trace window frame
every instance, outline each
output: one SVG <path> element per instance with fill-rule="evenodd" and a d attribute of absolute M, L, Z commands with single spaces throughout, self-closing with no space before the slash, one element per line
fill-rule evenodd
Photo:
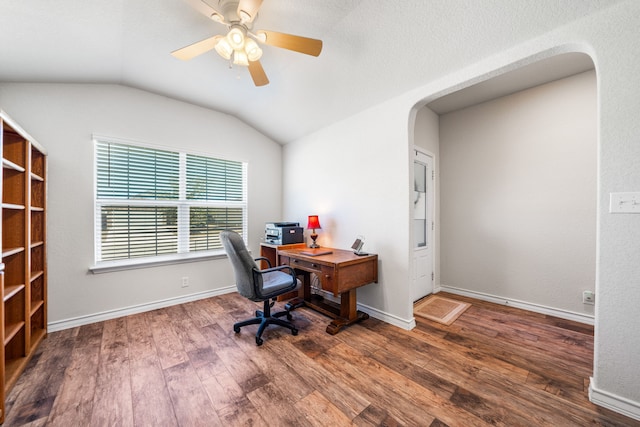
<path fill-rule="evenodd" d="M 242 208 L 242 234 L 246 243 L 248 230 L 248 163 L 243 160 L 230 159 L 209 153 L 200 152 L 153 144 L 94 134 L 92 137 L 94 166 L 93 193 L 94 217 L 94 263 L 88 270 L 94 273 L 99 273 L 199 261 L 227 257 L 223 249 L 202 250 L 190 251 L 190 237 L 189 216 L 190 208 Z M 168 151 L 179 154 L 179 199 L 171 200 L 145 199 L 98 199 L 98 142 L 118 144 L 154 150 Z M 177 253 L 112 260 L 101 260 L 102 239 L 101 230 L 103 206 L 177 207 L 178 222 L 177 227 Z M 238 162 L 242 164 L 242 201 L 205 200 L 199 199 L 187 199 L 187 169 L 186 164 L 188 155 L 204 157 L 209 159 Z"/>

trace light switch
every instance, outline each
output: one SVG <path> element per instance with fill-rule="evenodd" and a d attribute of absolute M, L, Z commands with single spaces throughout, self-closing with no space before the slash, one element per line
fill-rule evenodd
<path fill-rule="evenodd" d="M 610 213 L 640 213 L 640 192 L 622 192 L 620 193 L 610 193 Z"/>

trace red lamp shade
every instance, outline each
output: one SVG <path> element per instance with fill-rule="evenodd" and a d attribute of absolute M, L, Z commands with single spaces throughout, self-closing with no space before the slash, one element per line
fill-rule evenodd
<path fill-rule="evenodd" d="M 321 228 L 318 217 L 317 215 L 310 215 L 309 214 L 308 219 L 307 229 L 321 229 Z"/>

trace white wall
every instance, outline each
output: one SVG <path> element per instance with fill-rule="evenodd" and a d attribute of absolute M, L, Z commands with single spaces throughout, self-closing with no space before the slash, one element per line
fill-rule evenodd
<path fill-rule="evenodd" d="M 284 148 L 284 217 L 302 221 L 313 210 L 323 216 L 330 227 L 320 235 L 320 243 L 345 247 L 357 233 L 367 236 L 368 250 L 379 252 L 382 282 L 358 290 L 358 300 L 408 326 L 412 317 L 408 280 L 409 262 L 409 154 L 414 142 L 412 132 L 415 125 L 415 110 L 439 97 L 543 58 L 568 52 L 582 52 L 591 55 L 596 67 L 598 79 L 598 145 L 599 154 L 596 275 L 596 324 L 594 378 L 590 385 L 591 398 L 598 403 L 640 418 L 640 370 L 636 367 L 640 350 L 640 316 L 636 315 L 640 302 L 640 218 L 636 215 L 612 215 L 608 213 L 608 197 L 612 191 L 640 191 L 640 86 L 634 84 L 640 71 L 640 28 L 637 18 L 640 14 L 640 2 L 628 0 L 541 35 L 530 28 L 523 29 L 521 34 L 531 30 L 523 39 L 514 41 L 512 48 L 482 46 L 484 60 L 453 69 L 438 69 L 441 78 L 298 140 Z M 463 46 L 451 45 L 450 56 L 464 58 Z"/>
<path fill-rule="evenodd" d="M 582 290 L 595 291 L 597 179 L 597 101 L 595 72 L 591 71 L 440 116 L 440 157 L 442 285 L 476 293 L 530 303 L 570 314 L 593 315 L 593 306 L 582 304 Z"/>
<path fill-rule="evenodd" d="M 0 84 L 0 107 L 48 150 L 48 267 L 49 322 L 54 324 L 85 316 L 91 319 L 104 312 L 207 292 L 225 292 L 235 287 L 231 268 L 227 258 L 100 274 L 92 274 L 87 270 L 94 263 L 93 133 L 154 144 L 248 162 L 249 238 L 251 249 L 257 253 L 265 222 L 281 218 L 281 146 L 233 117 L 131 88 L 111 85 Z M 190 286 L 182 289 L 180 283 L 183 276 L 190 277 Z"/>
<path fill-rule="evenodd" d="M 407 246 L 409 213 L 406 207 L 409 196 L 409 184 L 406 145 L 406 112 L 398 110 L 382 116 L 376 108 L 363 112 L 343 122 L 338 123 L 310 136 L 286 145 L 283 150 L 284 216 L 287 220 L 299 221 L 305 225 L 307 214 L 318 214 L 323 229 L 319 231 L 318 243 L 323 246 L 349 249 L 357 234 L 365 237 L 364 251 L 379 254 L 379 283 L 367 285 L 357 290 L 357 299 L 372 315 L 406 328 L 413 322 L 412 317 L 407 275 L 410 251 Z M 406 150 L 398 150 L 398 146 L 404 146 Z"/>

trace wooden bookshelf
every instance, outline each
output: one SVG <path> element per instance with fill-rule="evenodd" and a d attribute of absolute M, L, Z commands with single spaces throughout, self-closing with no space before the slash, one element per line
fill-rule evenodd
<path fill-rule="evenodd" d="M 1 236 L 0 265 L 0 287 L 2 291 L 2 303 L 0 307 L 0 318 L 2 322 L 0 333 L 3 344 L 1 350 L 0 378 L 3 385 L 0 389 L 0 422 L 4 422 L 4 407 L 6 395 L 16 382 L 41 340 L 47 335 L 46 203 L 46 151 L 4 113 L 0 110 L 0 157 L 2 161 L 0 232 Z"/>

